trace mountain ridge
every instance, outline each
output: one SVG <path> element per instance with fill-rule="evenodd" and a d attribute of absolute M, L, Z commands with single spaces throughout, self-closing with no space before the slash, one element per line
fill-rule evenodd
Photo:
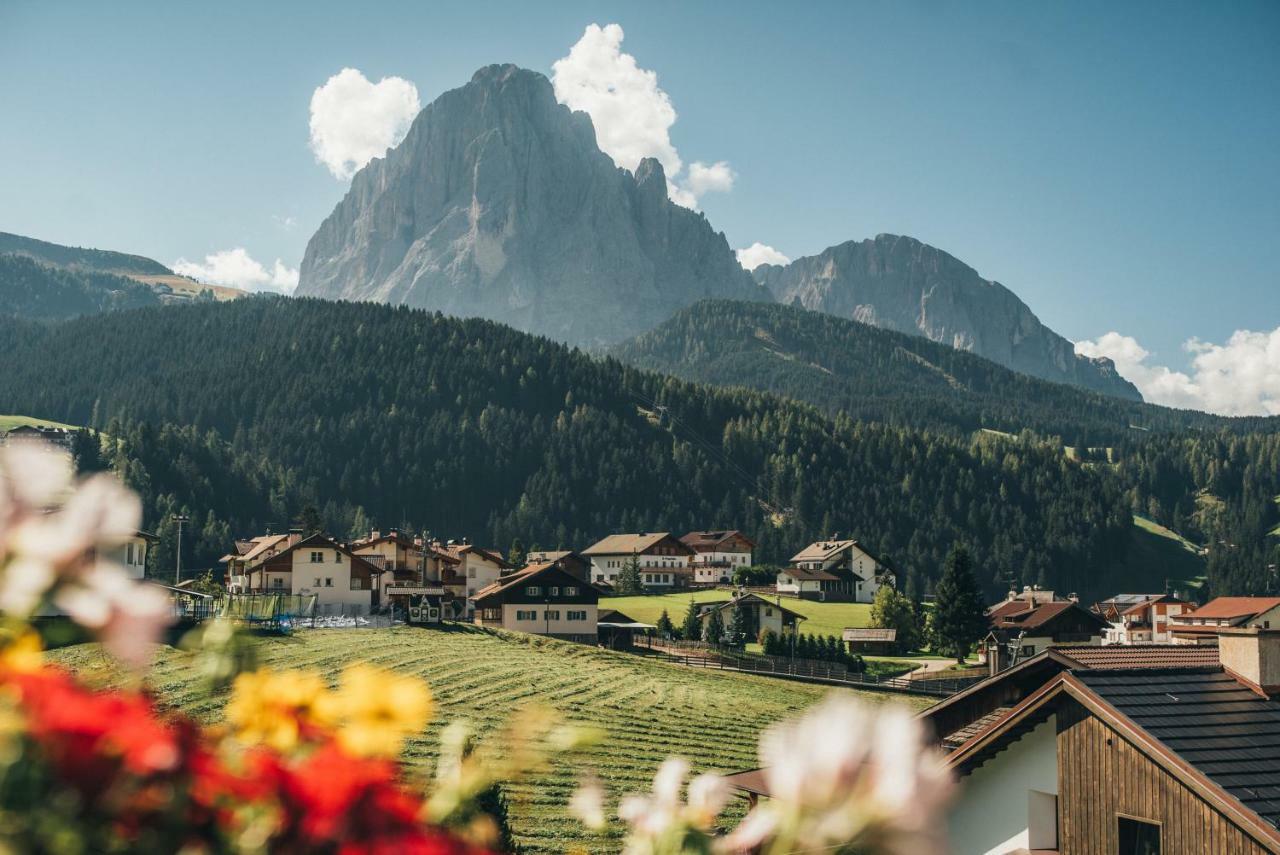
<path fill-rule="evenodd" d="M 1068 383 L 1130 400 L 1142 400 L 1137 388 L 1118 374 L 1111 359 L 1076 355 L 1073 343 L 1046 326 L 1017 294 L 999 282 L 982 278 L 976 270 L 950 254 L 913 237 L 883 233 L 874 238 L 845 241 L 815 255 L 798 258 L 785 265 L 761 265 L 753 270 L 754 279 L 767 287 L 778 301 L 926 338 L 978 354 L 1007 367 L 1042 379 Z"/>

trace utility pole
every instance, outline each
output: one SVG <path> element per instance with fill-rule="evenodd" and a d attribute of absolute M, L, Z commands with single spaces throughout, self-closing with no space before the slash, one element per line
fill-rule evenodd
<path fill-rule="evenodd" d="M 182 514 L 178 514 L 173 517 L 173 521 L 177 524 L 178 529 L 177 534 L 176 559 L 175 582 L 175 586 L 179 585 L 181 581 L 181 562 L 182 532 L 184 524 L 190 521 L 189 517 Z"/>

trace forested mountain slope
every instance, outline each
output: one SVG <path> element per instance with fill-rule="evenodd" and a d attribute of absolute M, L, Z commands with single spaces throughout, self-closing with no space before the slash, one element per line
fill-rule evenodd
<path fill-rule="evenodd" d="M 1109 447 L 1151 434 L 1199 430 L 1227 430 L 1238 433 L 1280 430 L 1280 418 L 1229 418 L 1141 403 L 1037 378 L 1011 370 L 985 358 L 919 337 L 793 306 L 721 300 L 696 303 L 654 329 L 616 347 L 613 354 L 628 363 L 699 382 L 744 386 L 808 402 L 830 413 L 844 411 L 855 418 L 929 429 L 971 432 L 983 428 L 1015 433 L 1028 429 L 1044 436 L 1059 435 L 1068 446 Z"/>
<path fill-rule="evenodd" d="M 827 412 L 920 429 L 966 434 L 982 429 L 1016 434 L 1029 430 L 1042 437 L 1058 436 L 1078 457 L 1082 450 L 1099 475 L 1120 485 L 1132 510 L 1207 545 L 1210 589 L 1226 593 L 1280 591 L 1280 578 L 1267 569 L 1280 561 L 1280 507 L 1280 418 L 1228 418 L 1140 403 L 1029 377 L 974 355 L 923 339 L 796 307 L 709 300 L 682 311 L 665 324 L 614 349 L 617 356 L 630 363 L 701 382 L 754 388 L 811 403 Z M 997 434 L 983 433 L 984 441 L 1003 442 Z M 1162 582 L 1159 571 L 1146 577 Z"/>
<path fill-rule="evenodd" d="M 152 259 L 141 256 L 105 250 L 65 246 L 15 234 L 0 232 L 0 254 L 21 254 L 53 266 L 77 268 L 81 270 L 120 274 L 163 275 L 173 273 L 170 269 Z"/>
<path fill-rule="evenodd" d="M 38 320 L 55 320 L 113 310 L 160 304 L 161 299 L 150 286 L 119 275 L 88 269 L 65 269 L 51 266 L 25 254 L 7 254 L 0 252 L 0 315 L 11 315 Z"/>
<path fill-rule="evenodd" d="M 944 251 L 907 236 L 881 234 L 872 239 L 845 242 L 813 256 L 796 259 L 785 266 L 760 265 L 752 273 L 781 302 L 923 337 L 983 356 L 1009 368 L 1051 381 L 1068 383 L 1133 400 L 1142 400 L 1136 388 L 1117 373 L 1111 359 L 1095 359 L 1076 354 L 1073 343 L 1043 324 L 1027 304 L 1002 284 L 982 278 L 974 269 Z"/>
<path fill-rule="evenodd" d="M 609 531 L 739 527 L 758 535 L 762 560 L 781 560 L 807 540 L 840 532 L 859 537 L 888 557 L 911 587 L 924 591 L 954 540 L 972 544 L 983 581 L 993 595 L 1009 583 L 1038 583 L 1087 594 L 1112 592 L 1119 581 L 1096 571 L 1122 557 L 1130 541 L 1130 503 L 1117 480 L 1065 456 L 1058 443 L 1025 437 L 999 442 L 855 421 L 757 392 L 706 387 L 624 366 L 492 323 L 377 305 L 257 297 L 235 302 L 97 315 L 49 327 L 0 320 L 0 398 L 0 409 L 105 428 L 113 442 L 106 455 L 146 497 L 149 525 L 159 525 L 168 509 L 184 507 L 193 517 L 198 562 L 208 564 L 225 550 L 228 538 L 283 524 L 313 502 L 337 530 L 403 522 L 505 548 L 518 536 L 526 546 L 580 546 Z"/>

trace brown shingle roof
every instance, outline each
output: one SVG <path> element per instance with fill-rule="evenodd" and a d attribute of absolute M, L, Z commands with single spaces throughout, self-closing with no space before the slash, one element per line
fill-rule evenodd
<path fill-rule="evenodd" d="M 687 533 L 680 538 L 681 542 L 696 549 L 700 547 L 708 549 L 720 545 L 736 536 L 744 540 L 753 547 L 757 544 L 740 531 L 736 530 L 715 530 L 713 531 L 696 531 Z"/>
<path fill-rule="evenodd" d="M 694 550 L 673 537 L 667 532 L 658 532 L 654 533 L 626 533 L 609 535 L 581 552 L 585 555 L 623 555 L 635 553 L 642 553 L 664 539 L 670 538 L 673 543 L 687 550 L 687 554 L 692 554 Z"/>
<path fill-rule="evenodd" d="M 839 577 L 825 571 L 817 570 L 811 570 L 799 568 L 785 568 L 779 571 L 779 572 L 799 581 L 801 580 L 816 581 L 839 581 Z"/>
<path fill-rule="evenodd" d="M 1077 603 L 1070 601 L 1056 601 L 1038 605 L 1017 611 L 1001 611 L 999 608 L 990 613 L 992 619 L 991 624 L 994 629 L 1013 629 L 1034 630 L 1044 626 L 1066 612 L 1075 609 L 1100 626 L 1106 624 L 1105 620 L 1095 613 L 1081 607 Z M 1021 603 L 1025 606 L 1030 604 Z"/>
<path fill-rule="evenodd" d="M 1178 617 L 1227 619 L 1252 617 L 1280 606 L 1280 597 L 1217 597 L 1193 612 Z"/>
<path fill-rule="evenodd" d="M 1218 647 L 1208 645 L 1179 645 L 1157 644 L 1124 645 L 1114 644 L 1105 646 L 1089 645 L 1062 645 L 1054 648 L 1055 652 L 1064 655 L 1083 668 L 1102 670 L 1111 669 L 1150 669 L 1218 666 L 1219 662 Z"/>

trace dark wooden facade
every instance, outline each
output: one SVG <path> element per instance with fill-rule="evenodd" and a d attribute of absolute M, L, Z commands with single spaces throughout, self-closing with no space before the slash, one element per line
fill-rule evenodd
<path fill-rule="evenodd" d="M 1057 738 L 1059 765 L 1059 852 L 1063 855 L 1091 855 L 1118 852 L 1119 816 L 1160 824 L 1161 855 L 1252 855 L 1280 851 L 1262 844 L 1211 802 L 1162 767 L 1157 761 L 1079 703 L 1063 695 L 1057 705 Z"/>

